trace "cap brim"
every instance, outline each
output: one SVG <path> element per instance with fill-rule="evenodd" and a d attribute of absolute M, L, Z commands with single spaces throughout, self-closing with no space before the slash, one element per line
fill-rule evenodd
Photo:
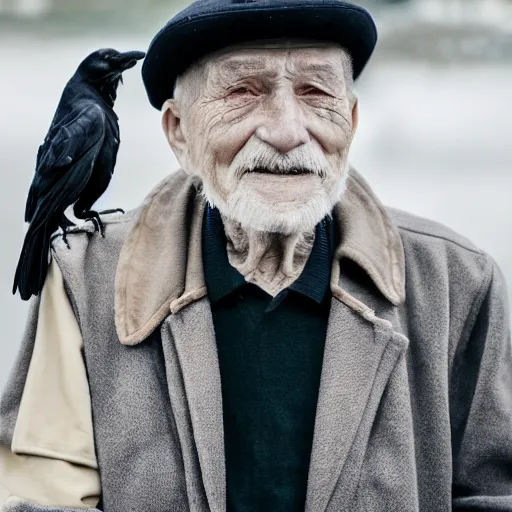
<path fill-rule="evenodd" d="M 358 77 L 372 54 L 377 40 L 377 31 L 372 18 L 366 10 L 353 5 L 340 3 L 308 3 L 292 6 L 278 6 L 269 4 L 265 7 L 216 12 L 188 18 L 164 27 L 152 42 L 145 58 L 142 70 L 143 79 L 150 102 L 155 108 L 160 109 L 165 101 L 172 96 L 176 78 L 196 60 L 213 51 L 243 41 L 280 38 L 284 37 L 332 41 L 339 44 L 347 50 L 352 58 L 354 80 Z"/>

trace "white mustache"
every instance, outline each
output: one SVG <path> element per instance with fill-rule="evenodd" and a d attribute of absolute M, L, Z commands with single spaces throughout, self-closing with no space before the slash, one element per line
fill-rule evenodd
<path fill-rule="evenodd" d="M 230 167 L 230 171 L 239 179 L 246 173 L 261 169 L 276 174 L 290 174 L 311 173 L 323 178 L 328 174 L 329 164 L 320 147 L 312 142 L 297 147 L 285 154 L 279 152 L 271 146 L 253 136 L 242 148 L 234 159 Z"/>

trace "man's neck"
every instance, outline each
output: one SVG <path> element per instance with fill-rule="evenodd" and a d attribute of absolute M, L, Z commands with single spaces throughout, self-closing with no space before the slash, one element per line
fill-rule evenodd
<path fill-rule="evenodd" d="M 276 295 L 281 291 L 291 285 L 301 274 L 305 266 L 314 243 L 315 231 L 286 235 L 275 233 L 268 233 L 243 229 L 239 223 L 223 217 L 224 230 L 228 241 L 227 246 L 228 257 L 230 264 L 244 276 L 247 281 L 255 284 L 272 296 Z"/>

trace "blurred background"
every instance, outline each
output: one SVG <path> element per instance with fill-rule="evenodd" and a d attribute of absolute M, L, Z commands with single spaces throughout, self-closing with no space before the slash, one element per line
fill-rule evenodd
<path fill-rule="evenodd" d="M 374 58 L 356 84 L 360 102 L 360 122 L 351 156 L 352 164 L 365 176 L 385 204 L 437 220 L 460 232 L 495 257 L 512 287 L 512 105 L 512 0 L 357 0 L 374 14 L 381 37 Z M 172 15 L 187 3 L 178 0 L 0 0 L 0 167 L 2 174 L 0 205 L 4 238 L 0 259 L 0 306 L 3 335 L 0 341 L 0 388 L 5 382 L 23 333 L 27 304 L 11 294 L 13 275 L 25 229 L 23 218 L 25 199 L 32 177 L 37 149 L 45 136 L 63 88 L 83 57 L 102 46 L 121 50 L 146 49 L 154 34 Z M 97 208 L 135 207 L 161 178 L 178 167 L 160 129 L 160 114 L 148 104 L 140 76 L 140 66 L 126 73 L 116 105 L 121 127 L 121 145 L 116 172 L 110 187 Z"/>

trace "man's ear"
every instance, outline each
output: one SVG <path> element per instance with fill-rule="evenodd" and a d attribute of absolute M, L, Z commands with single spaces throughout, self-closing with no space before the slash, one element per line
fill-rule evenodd
<path fill-rule="evenodd" d="M 182 166 L 183 165 L 182 161 L 186 158 L 187 144 L 182 127 L 182 121 L 180 111 L 175 99 L 168 99 L 164 104 L 162 108 L 162 126 L 166 137 L 176 157 Z"/>
<path fill-rule="evenodd" d="M 358 126 L 358 117 L 359 119 L 358 110 L 358 100 L 356 97 L 352 110 L 352 137 L 354 137 L 356 131 Z"/>

